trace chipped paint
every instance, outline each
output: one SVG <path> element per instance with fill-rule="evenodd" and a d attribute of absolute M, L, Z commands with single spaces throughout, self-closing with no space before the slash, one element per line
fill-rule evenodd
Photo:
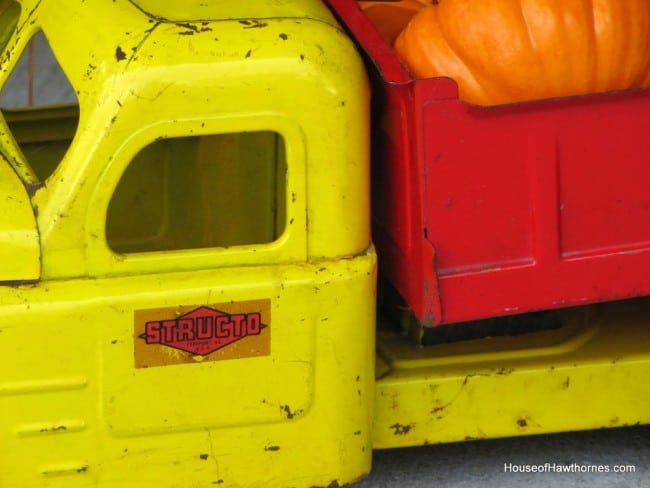
<path fill-rule="evenodd" d="M 413 424 L 402 424 L 396 423 L 388 427 L 393 430 L 394 435 L 399 435 L 399 436 L 408 434 L 415 425 Z"/>

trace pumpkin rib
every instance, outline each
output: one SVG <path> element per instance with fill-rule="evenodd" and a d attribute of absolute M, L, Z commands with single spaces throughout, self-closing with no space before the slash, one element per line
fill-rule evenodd
<path fill-rule="evenodd" d="M 439 14 L 436 6 L 431 6 L 416 14 L 426 19 L 422 22 L 415 22 L 409 23 L 396 40 L 394 46 L 398 55 L 402 58 L 401 54 L 405 51 L 407 43 L 411 52 L 409 69 L 416 78 L 427 78 L 443 76 L 453 78 L 462 92 L 461 97 L 467 92 L 477 93 L 480 98 L 486 98 L 485 89 L 450 44 L 440 29 L 429 29 L 427 43 L 416 42 L 421 35 L 419 31 L 422 25 L 430 26 L 435 25 L 439 26 Z M 435 50 L 435 57 L 430 53 Z M 438 68 L 438 64 L 442 64 L 442 68 Z M 417 61 L 426 61 L 421 64 Z"/>
<path fill-rule="evenodd" d="M 646 15 L 640 17 L 641 20 L 645 20 L 644 33 L 645 43 L 640 48 L 645 56 L 642 65 L 639 69 L 639 74 L 634 81 L 635 85 L 639 87 L 648 87 L 649 82 L 646 78 L 650 71 L 650 2 L 644 1 L 642 4 L 646 11 Z"/>
<path fill-rule="evenodd" d="M 477 49 L 468 49 L 459 42 L 465 39 L 460 36 L 454 36 L 453 32 L 460 31 L 464 28 L 467 30 L 478 29 L 474 26 L 462 25 L 464 16 L 463 7 L 469 6 L 470 11 L 473 0 L 464 0 L 452 1 L 440 0 L 437 6 L 440 23 L 440 28 L 445 39 L 451 48 L 463 62 L 478 82 L 489 99 L 500 100 L 508 99 L 509 87 L 502 82 L 495 83 L 493 73 L 494 67 L 483 61 L 481 56 Z M 496 0 L 497 5 L 499 2 L 508 3 L 514 0 Z M 494 65 L 500 68 L 498 60 L 494 60 Z M 468 100 L 474 103 L 480 103 L 476 100 Z M 458 20 L 460 25 L 454 25 Z M 496 5 L 493 0 L 492 6 Z M 491 2 L 486 0 L 486 4 Z M 484 43 L 486 39 L 481 39 Z"/>
<path fill-rule="evenodd" d="M 585 10 L 587 17 L 586 23 L 588 27 L 590 50 L 594 54 L 592 58 L 592 65 L 589 91 L 592 92 L 597 90 L 596 85 L 597 75 L 599 71 L 599 58 L 597 54 L 598 45 L 598 41 L 596 36 L 593 0 L 585 0 L 586 4 Z"/>

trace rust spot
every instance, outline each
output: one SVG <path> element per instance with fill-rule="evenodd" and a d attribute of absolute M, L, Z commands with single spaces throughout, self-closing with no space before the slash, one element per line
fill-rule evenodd
<path fill-rule="evenodd" d="M 203 453 L 199 455 L 199 458 L 202 460 L 206 460 L 210 457 L 209 456 L 207 453 Z"/>
<path fill-rule="evenodd" d="M 288 39 L 288 35 L 284 33 L 280 33 L 282 34 L 279 34 L 279 36 L 281 39 L 286 41 Z"/>
<path fill-rule="evenodd" d="M 274 445 L 270 446 L 265 446 L 264 449 L 266 451 L 278 451 L 280 450 L 280 446 Z"/>
<path fill-rule="evenodd" d="M 527 427 L 528 424 L 526 419 L 524 418 L 520 418 L 518 419 L 517 420 L 517 425 L 521 428 L 523 428 Z"/>
<path fill-rule="evenodd" d="M 388 427 L 394 430 L 394 435 L 407 435 L 414 425 L 413 424 L 405 425 L 397 423 L 396 423 Z"/>
<path fill-rule="evenodd" d="M 117 61 L 121 61 L 125 59 L 126 59 L 126 54 L 119 45 L 118 47 L 117 45 L 115 52 L 115 57 Z"/>

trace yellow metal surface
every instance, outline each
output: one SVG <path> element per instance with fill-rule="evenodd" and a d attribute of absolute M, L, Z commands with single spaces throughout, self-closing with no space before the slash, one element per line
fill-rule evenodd
<path fill-rule="evenodd" d="M 2 263 L 0 270 L 0 281 L 27 281 L 39 279 L 40 273 L 40 249 L 35 217 L 25 187 L 4 158 L 0 157 L 0 199 L 2 211 L 0 215 L 0 263 Z"/>
<path fill-rule="evenodd" d="M 29 188 L 34 211 L 41 245 L 42 273 L 38 283 L 0 288 L 0 486 L 13 488 L 64 487 L 333 486 L 355 480 L 370 469 L 375 325 L 375 256 L 369 230 L 368 88 L 363 65 L 354 47 L 319 1 L 256 2 L 264 18 L 255 18 L 249 2 L 229 2 L 227 11 L 188 2 L 188 17 L 165 18 L 172 5 L 149 2 L 154 14 L 132 1 L 24 0 L 16 23 L 16 9 L 3 1 L 5 39 L 0 84 L 4 84 L 32 35 L 42 30 L 78 98 L 79 107 L 5 113 L 0 124 L 0 145 L 7 158 L 2 171 L 20 175 L 23 185 L 0 178 L 12 197 Z M 262 315 L 264 329 L 242 335 L 238 312 Z M 243 187 L 248 195 L 228 205 Z M 226 164 L 209 167 L 213 155 Z M 54 144 L 44 154 L 42 143 Z"/>
<path fill-rule="evenodd" d="M 370 469 L 374 344 L 373 300 L 374 254 L 355 258 L 312 264 L 255 267 L 248 272 L 237 268 L 122 278 L 64 280 L 15 289 L 1 289 L 0 330 L 4 350 L 0 360 L 0 486 L 14 488 L 116 486 L 120 487 L 265 486 L 322 486 L 354 480 Z M 262 297 L 271 298 L 271 355 L 259 357 L 136 369 L 134 362 L 133 310 L 170 307 L 186 304 L 257 300 Z"/>
<path fill-rule="evenodd" d="M 395 333 L 379 333 L 373 445 L 378 449 L 468 440 L 632 425 L 650 422 L 650 392 L 646 386 L 650 374 L 650 299 L 640 299 L 566 311 L 564 326 L 560 329 L 535 333 L 521 337 L 493 338 L 421 348 Z"/>

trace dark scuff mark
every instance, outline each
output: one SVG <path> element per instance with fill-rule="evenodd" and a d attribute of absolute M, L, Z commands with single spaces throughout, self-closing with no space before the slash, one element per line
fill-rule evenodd
<path fill-rule="evenodd" d="M 137 52 L 139 51 L 141 47 L 161 23 L 160 19 L 149 28 L 144 31 L 144 36 L 132 50 L 132 53 L 130 57 L 127 62 L 127 68 L 136 57 Z"/>
<path fill-rule="evenodd" d="M 66 431 L 67 430 L 67 426 L 63 425 L 59 425 L 51 428 L 41 428 L 40 431 L 41 433 L 54 432 Z"/>
<path fill-rule="evenodd" d="M 43 187 L 45 183 L 39 182 L 37 183 L 32 184 L 30 183 L 26 183 L 25 186 L 27 192 L 30 198 L 33 198 L 37 191 Z M 6 156 L 5 159 L 9 159 Z"/>
<path fill-rule="evenodd" d="M 413 424 L 405 425 L 397 423 L 396 423 L 388 427 L 394 430 L 394 435 L 404 435 L 408 434 L 414 425 Z"/>
<path fill-rule="evenodd" d="M 199 32 L 199 28 L 195 25 L 190 23 L 176 22 L 175 25 L 182 28 L 198 33 Z"/>
<path fill-rule="evenodd" d="M 116 339 L 115 339 L 111 341 L 111 344 L 117 344 L 118 340 Z"/>
<path fill-rule="evenodd" d="M 94 71 L 96 70 L 97 66 L 92 64 L 93 63 L 89 63 L 88 66 L 88 67 L 85 73 L 85 77 L 90 80 L 92 77 Z"/>
<path fill-rule="evenodd" d="M 244 25 L 243 29 L 259 28 L 263 28 L 268 26 L 268 24 L 259 20 L 255 19 L 250 19 L 252 20 L 239 20 L 240 24 Z"/>
<path fill-rule="evenodd" d="M 76 471 L 78 473 L 83 473 L 87 472 L 89 467 L 87 465 L 79 467 Z"/>
<path fill-rule="evenodd" d="M 119 45 L 118 47 L 117 45 L 115 52 L 115 57 L 118 62 L 126 59 L 126 54 Z"/>
<path fill-rule="evenodd" d="M 249 58 L 251 55 L 252 51 L 250 48 L 245 55 L 245 58 Z"/>
<path fill-rule="evenodd" d="M 202 460 L 206 460 L 210 457 L 209 456 L 207 453 L 203 453 L 199 455 L 199 458 Z"/>
<path fill-rule="evenodd" d="M 288 35 L 284 33 L 280 33 L 279 36 L 282 40 L 286 41 L 288 39 Z"/>
<path fill-rule="evenodd" d="M 225 481 L 223 479 L 219 479 L 219 480 L 214 481 L 210 484 L 217 485 L 221 484 Z"/>
<path fill-rule="evenodd" d="M 514 372 L 515 371 L 514 368 L 508 368 L 502 367 L 495 373 L 498 375 L 508 375 Z"/>
<path fill-rule="evenodd" d="M 300 60 L 303 61 L 304 61 L 305 57 L 305 56 L 304 54 L 300 54 Z"/>
<path fill-rule="evenodd" d="M 280 446 L 274 445 L 270 445 L 272 446 L 265 446 L 264 449 L 266 451 L 278 451 L 280 450 Z"/>
<path fill-rule="evenodd" d="M 520 428 L 524 428 L 528 426 L 528 423 L 526 419 L 524 418 L 520 418 L 518 419 L 517 420 L 517 424 Z"/>
<path fill-rule="evenodd" d="M 181 35 L 193 35 L 196 33 L 193 31 L 182 31 L 177 34 Z"/>
<path fill-rule="evenodd" d="M 361 435 L 361 430 L 358 430 L 354 432 L 354 433 L 352 434 L 356 436 Z"/>
<path fill-rule="evenodd" d="M 299 415 L 304 411 L 301 409 L 299 409 L 292 412 L 290 406 L 288 405 L 284 405 L 280 406 L 280 408 L 286 415 L 287 419 L 292 419 L 297 416 Z"/>
<path fill-rule="evenodd" d="M 570 384 L 570 378 L 571 377 L 567 376 L 565 381 L 563 383 L 563 389 L 568 389 Z"/>

